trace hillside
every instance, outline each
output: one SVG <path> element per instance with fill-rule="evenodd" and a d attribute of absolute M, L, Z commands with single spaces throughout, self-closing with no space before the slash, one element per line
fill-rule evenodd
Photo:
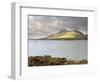
<path fill-rule="evenodd" d="M 64 31 L 66 30 L 59 32 L 55 34 L 49 36 L 44 39 L 51 39 L 51 40 L 55 39 L 64 40 L 86 40 L 87 39 L 87 35 L 86 35 L 81 32 L 76 30 L 70 31 Z"/>

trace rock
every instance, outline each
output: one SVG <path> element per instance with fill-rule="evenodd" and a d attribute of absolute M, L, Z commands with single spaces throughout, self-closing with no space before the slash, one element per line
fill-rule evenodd
<path fill-rule="evenodd" d="M 77 64 L 84 64 L 88 63 L 87 60 L 69 60 L 65 58 L 54 57 L 48 56 L 50 55 L 46 55 L 44 56 L 35 56 L 31 57 L 33 56 L 29 57 L 28 58 L 28 66 L 42 66 L 55 65 L 64 65 Z"/>
<path fill-rule="evenodd" d="M 79 62 L 82 64 L 87 64 L 88 62 L 88 61 L 84 59 Z"/>
<path fill-rule="evenodd" d="M 64 65 L 68 65 L 69 64 L 66 60 L 66 62 L 64 62 Z"/>

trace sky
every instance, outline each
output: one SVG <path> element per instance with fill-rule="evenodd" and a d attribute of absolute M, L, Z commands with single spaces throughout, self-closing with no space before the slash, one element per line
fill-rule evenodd
<path fill-rule="evenodd" d="M 73 30 L 77 30 L 82 32 L 86 34 L 87 33 L 88 19 L 87 17 L 76 17 L 62 16 L 37 16 L 39 15 L 35 16 L 34 15 L 32 16 L 28 16 L 29 23 L 28 24 L 28 29 L 29 39 L 36 39 L 43 38 L 56 33 L 60 31 L 61 30 L 65 29 L 70 31 Z"/>

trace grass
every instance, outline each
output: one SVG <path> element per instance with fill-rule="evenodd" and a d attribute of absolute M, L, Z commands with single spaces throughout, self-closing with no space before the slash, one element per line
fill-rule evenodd
<path fill-rule="evenodd" d="M 88 64 L 88 60 L 84 59 L 80 60 L 73 60 L 65 58 L 55 57 L 51 57 L 50 55 L 46 55 L 44 56 L 32 56 L 28 57 L 28 65 L 29 67 L 36 66 L 43 66 L 56 65 L 68 65 L 81 64 Z"/>

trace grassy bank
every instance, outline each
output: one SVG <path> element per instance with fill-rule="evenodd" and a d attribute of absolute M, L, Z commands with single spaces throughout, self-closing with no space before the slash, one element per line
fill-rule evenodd
<path fill-rule="evenodd" d="M 28 66 L 32 67 L 33 66 L 43 66 L 56 65 L 68 65 L 81 64 L 87 64 L 88 62 L 88 61 L 84 59 L 80 60 L 72 60 L 65 58 L 56 57 L 52 57 L 48 55 L 44 55 L 46 56 L 32 56 L 28 57 Z"/>

